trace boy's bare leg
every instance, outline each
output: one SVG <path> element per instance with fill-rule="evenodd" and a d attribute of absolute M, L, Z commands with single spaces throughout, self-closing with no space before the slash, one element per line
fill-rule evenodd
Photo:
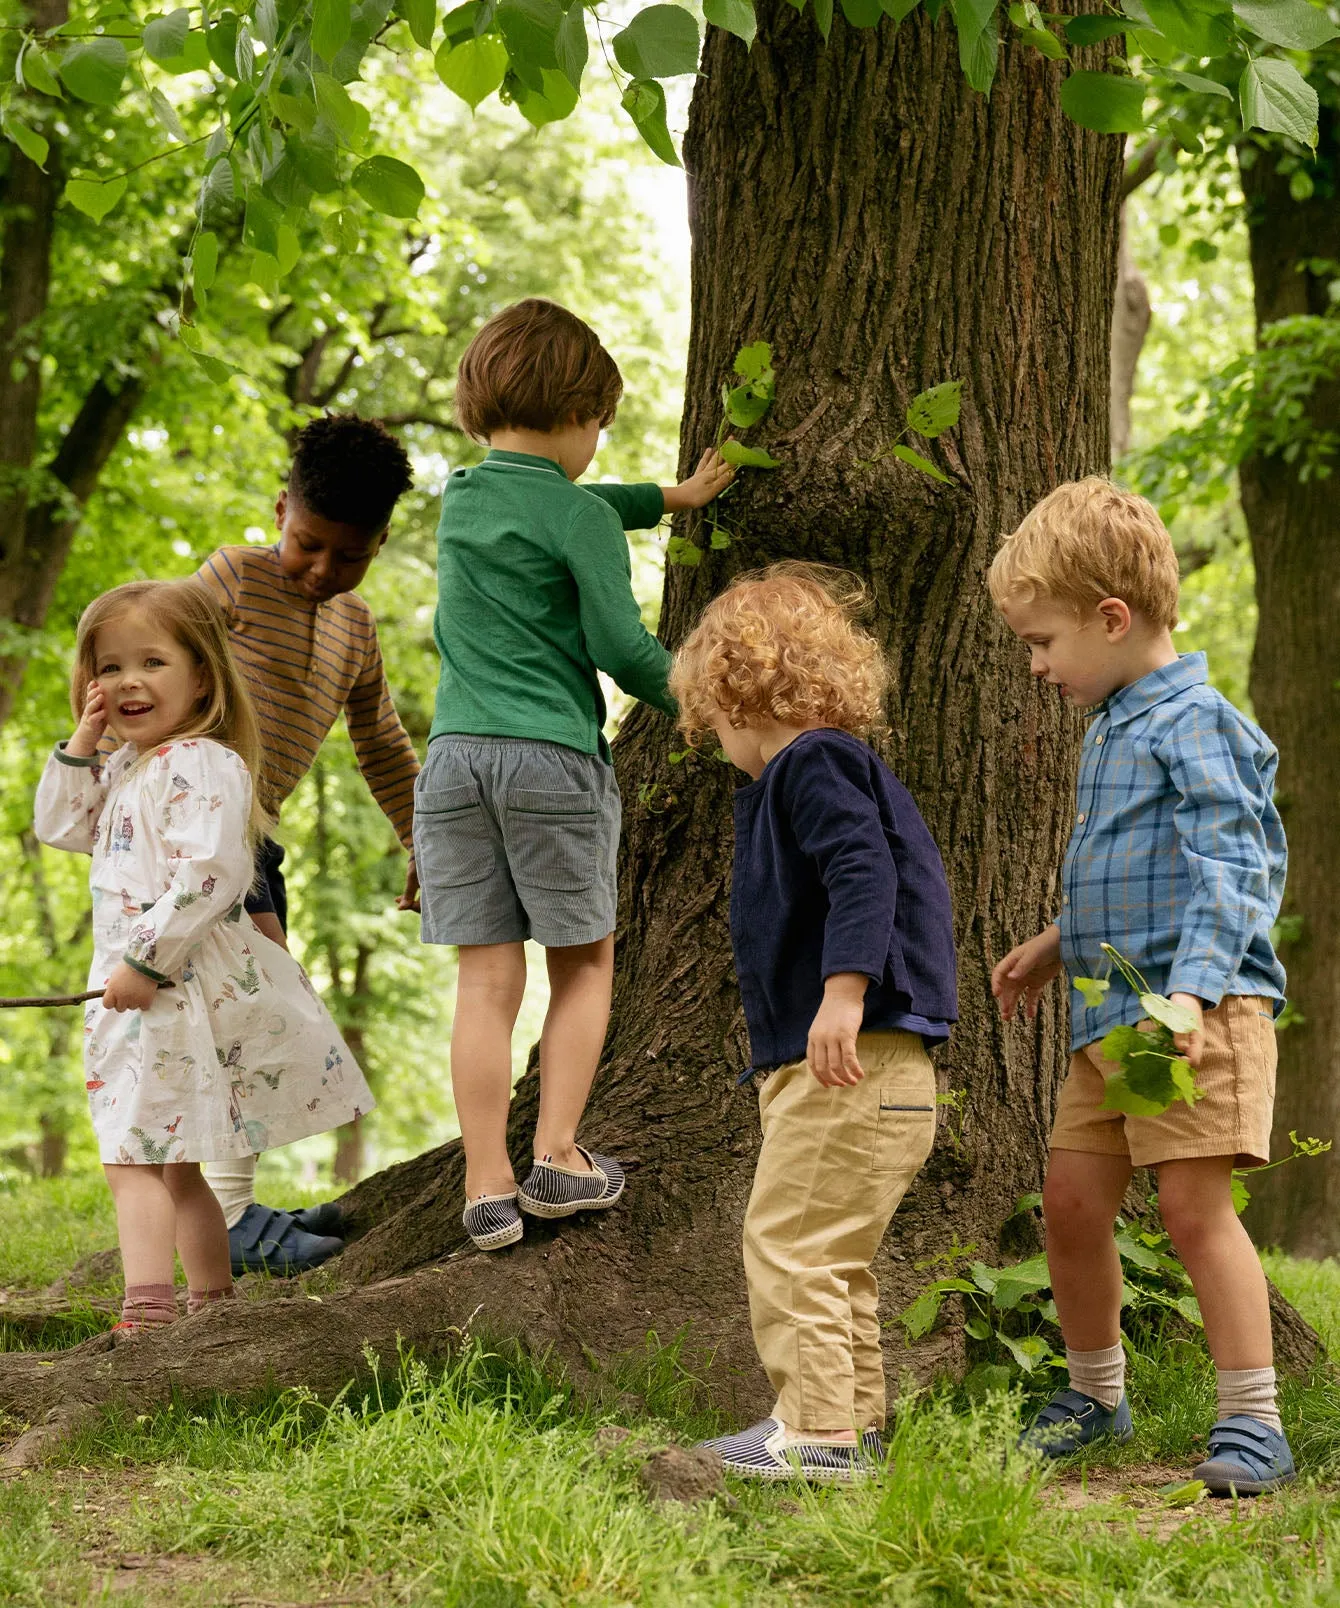
<path fill-rule="evenodd" d="M 203 1176 L 198 1163 L 167 1164 L 163 1170 L 163 1177 L 174 1206 L 176 1247 L 191 1290 L 199 1292 L 231 1288 L 232 1282 L 228 1235 L 222 1208 Z"/>
<path fill-rule="evenodd" d="M 456 1001 L 450 1048 L 453 1095 L 466 1156 L 466 1199 L 511 1192 L 516 1186 L 505 1138 L 512 1083 L 511 1040 L 527 980 L 524 945 L 519 942 L 465 946 L 459 948 Z"/>
<path fill-rule="evenodd" d="M 1232 1204 L 1231 1183 L 1234 1156 L 1187 1159 L 1163 1163 L 1158 1170 L 1159 1204 L 1165 1226 L 1192 1282 L 1201 1309 L 1208 1349 L 1219 1371 L 1270 1369 L 1273 1363 L 1268 1288 L 1258 1255 Z"/>
<path fill-rule="evenodd" d="M 1047 1259 L 1059 1321 L 1068 1350 L 1079 1352 L 1097 1351 L 1120 1344 L 1121 1267 L 1112 1228 L 1133 1171 L 1128 1158 L 1057 1149 L 1051 1153 L 1043 1195 Z"/>
<path fill-rule="evenodd" d="M 582 1171 L 588 1166 L 575 1146 L 577 1128 L 585 1108 L 608 1027 L 612 992 L 614 941 L 612 933 L 597 943 L 545 950 L 551 994 L 540 1044 L 541 1099 L 534 1144 L 534 1158 L 550 1157 L 556 1165 Z"/>

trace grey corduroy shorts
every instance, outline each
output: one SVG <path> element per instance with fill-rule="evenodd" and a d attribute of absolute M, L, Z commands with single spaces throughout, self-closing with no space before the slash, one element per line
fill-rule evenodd
<path fill-rule="evenodd" d="M 599 757 L 547 741 L 446 734 L 433 739 L 415 789 L 414 846 L 422 894 L 422 936 L 425 942 L 455 945 L 493 944 L 531 939 L 549 948 L 593 943 L 613 932 L 617 910 L 616 861 L 621 821 L 621 801 L 612 768 Z"/>

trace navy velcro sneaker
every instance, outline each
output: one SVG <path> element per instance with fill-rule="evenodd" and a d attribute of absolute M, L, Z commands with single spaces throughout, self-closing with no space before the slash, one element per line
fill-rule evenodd
<path fill-rule="evenodd" d="M 1099 1440 L 1110 1438 L 1120 1442 L 1127 1442 L 1134 1436 L 1128 1399 L 1124 1395 L 1115 1409 L 1108 1409 L 1088 1395 L 1066 1387 L 1054 1395 L 1019 1438 L 1020 1448 L 1039 1452 L 1048 1459 L 1066 1456 Z"/>
<path fill-rule="evenodd" d="M 1233 1415 L 1215 1422 L 1210 1432 L 1207 1458 L 1193 1470 L 1192 1478 L 1202 1480 L 1212 1495 L 1256 1495 L 1270 1493 L 1297 1477 L 1290 1447 L 1283 1433 L 1248 1415 Z"/>

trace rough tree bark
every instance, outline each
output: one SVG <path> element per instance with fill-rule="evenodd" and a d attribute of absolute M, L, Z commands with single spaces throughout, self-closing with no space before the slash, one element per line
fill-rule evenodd
<path fill-rule="evenodd" d="M 680 465 L 687 468 L 717 432 L 720 387 L 742 342 L 769 338 L 778 366 L 778 404 L 760 435 L 786 464 L 775 476 L 749 475 L 734 501 L 745 532 L 729 551 L 668 573 L 661 625 L 672 643 L 734 572 L 788 555 L 849 566 L 871 584 L 876 629 L 895 667 L 885 751 L 918 800 L 944 852 L 955 900 L 963 1020 L 938 1066 L 942 1088 L 967 1090 L 961 1143 L 945 1139 L 901 1207 L 877 1263 L 888 1318 L 930 1277 L 913 1264 L 959 1241 L 991 1258 L 1020 1193 L 1037 1188 L 1065 1049 L 1065 1001 L 1056 989 L 1034 1027 L 1004 1028 L 989 1001 L 992 960 L 1055 915 L 1058 868 L 1069 825 L 1079 721 L 1029 680 L 1025 658 L 995 617 L 982 582 L 1000 534 L 1056 482 L 1107 467 L 1109 357 L 1122 142 L 1079 130 L 1059 113 L 1057 67 L 1007 44 L 989 105 L 964 85 L 949 19 L 856 32 L 838 16 L 825 49 L 810 18 L 769 0 L 754 49 L 710 29 L 685 146 L 693 230 L 693 328 Z M 630 717 L 615 748 L 625 810 L 615 1014 L 584 1136 L 628 1163 L 627 1204 L 592 1221 L 535 1228 L 507 1255 L 468 1254 L 460 1225 L 463 1161 L 455 1143 L 368 1178 L 345 1197 L 356 1242 L 319 1277 L 362 1288 L 202 1315 L 166 1342 L 150 1335 L 106 1353 L 102 1340 L 43 1369 L 30 1357 L 0 1358 L 0 1404 L 34 1414 L 62 1403 L 297 1380 L 332 1389 L 359 1368 L 362 1339 L 392 1355 L 396 1336 L 431 1350 L 465 1326 L 548 1350 L 577 1373 L 681 1328 L 723 1403 L 745 1417 L 771 1401 L 749 1337 L 738 1237 L 759 1137 L 754 1099 L 734 1086 L 747 1049 L 728 947 L 731 777 L 712 760 L 670 768 L 671 728 L 644 708 Z M 901 429 L 905 404 L 920 388 L 956 376 L 966 382 L 963 426 L 932 449 L 953 484 L 941 488 L 890 458 L 861 464 Z M 961 1363 L 962 1334 L 946 1331 L 910 1351 L 892 1330 L 887 1354 L 893 1375 Z M 527 1158 L 539 1091 L 533 1068 L 518 1089 L 511 1132 L 517 1160 Z"/>
<path fill-rule="evenodd" d="M 1300 481 L 1297 467 L 1278 456 L 1255 457 L 1240 466 L 1241 495 L 1255 563 L 1258 627 L 1249 683 L 1256 714 L 1280 749 L 1279 800 L 1288 835 L 1290 859 L 1286 911 L 1302 920 L 1297 938 L 1283 945 L 1290 994 L 1303 1017 L 1282 1031 L 1275 1131 L 1340 1140 L 1340 910 L 1334 893 L 1340 882 L 1340 836 L 1336 829 L 1336 799 L 1340 792 L 1340 547 L 1335 537 L 1335 479 Z M 1295 202 L 1271 152 L 1263 152 L 1240 174 L 1246 200 L 1258 331 L 1283 317 L 1329 312 L 1327 286 L 1340 255 L 1340 118 L 1334 108 L 1322 107 L 1315 193 L 1307 201 Z M 1256 1186 L 1249 1219 L 1257 1240 L 1315 1257 L 1340 1253 L 1340 1147 L 1329 1155 L 1268 1173 Z M 1340 384 L 1333 380 L 1316 388 L 1309 406 L 1310 424 L 1318 431 L 1340 431 Z"/>
<path fill-rule="evenodd" d="M 1138 363 L 1151 321 L 1151 305 L 1147 283 L 1135 263 L 1130 250 L 1126 208 L 1123 203 L 1120 217 L 1118 267 L 1111 336 L 1110 411 L 1111 456 L 1115 460 L 1121 459 L 1130 446 L 1132 400 Z"/>

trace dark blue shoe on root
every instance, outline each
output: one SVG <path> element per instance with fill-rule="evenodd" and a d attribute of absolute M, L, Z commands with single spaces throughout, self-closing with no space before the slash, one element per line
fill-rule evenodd
<path fill-rule="evenodd" d="M 1054 1395 L 1020 1437 L 1019 1446 L 1051 1458 L 1064 1457 L 1103 1439 L 1125 1442 L 1132 1438 L 1133 1430 L 1128 1400 L 1124 1395 L 1115 1409 L 1108 1409 L 1087 1395 L 1068 1387 Z"/>
<path fill-rule="evenodd" d="M 232 1274 L 236 1277 L 248 1272 L 268 1272 L 271 1276 L 290 1277 L 316 1268 L 344 1249 L 344 1241 L 336 1237 L 315 1235 L 304 1230 L 290 1213 L 253 1203 L 228 1233 Z"/>
<path fill-rule="evenodd" d="M 343 1210 L 338 1202 L 330 1201 L 296 1210 L 290 1214 L 301 1229 L 308 1233 L 321 1237 L 345 1238 L 345 1223 Z"/>
<path fill-rule="evenodd" d="M 1203 1481 L 1211 1494 L 1216 1496 L 1268 1494 L 1295 1479 L 1296 1471 L 1290 1448 L 1283 1433 L 1250 1416 L 1233 1415 L 1215 1423 L 1209 1434 L 1208 1457 L 1193 1470 L 1192 1478 Z"/>
<path fill-rule="evenodd" d="M 590 1164 L 591 1171 L 578 1171 L 558 1166 L 547 1158 L 536 1162 L 518 1192 L 518 1204 L 527 1214 L 550 1219 L 561 1218 L 584 1210 L 603 1209 L 613 1205 L 623 1193 L 625 1179 L 622 1167 L 611 1158 L 591 1153 L 578 1145 L 577 1150 Z"/>

